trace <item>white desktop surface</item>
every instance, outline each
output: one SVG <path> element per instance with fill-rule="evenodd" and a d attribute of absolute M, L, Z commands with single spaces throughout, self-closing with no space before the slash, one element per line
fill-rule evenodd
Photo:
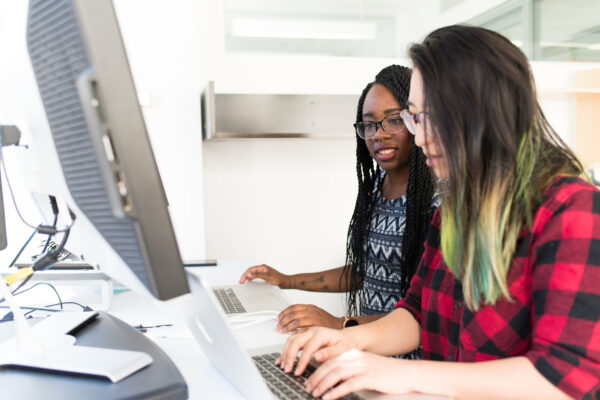
<path fill-rule="evenodd" d="M 125 291 L 114 295 L 112 304 L 108 312 L 129 324 L 149 326 L 168 324 L 174 325 L 170 327 L 149 328 L 147 335 L 166 352 L 182 374 L 188 386 L 189 398 L 193 400 L 210 398 L 221 399 L 245 399 L 215 368 L 211 365 L 187 329 L 179 313 L 177 306 L 172 302 L 159 302 L 130 291 Z M 235 336 L 243 347 L 248 349 L 284 343 L 288 335 L 283 335 L 275 331 L 276 321 L 272 319 L 249 327 L 234 330 Z M 250 264 L 239 261 L 219 261 L 218 267 L 194 267 L 190 270 L 206 279 L 213 286 L 237 283 L 241 274 Z M 309 302 L 310 297 L 307 292 L 285 291 L 285 295 L 293 302 Z M 12 334 L 12 327 L 4 326 L 0 331 L 0 340 L 4 340 Z M 417 395 L 407 395 L 405 399 L 430 399 L 434 397 Z M 316 304 L 318 305 L 319 294 L 315 294 Z M 344 295 L 339 295 L 342 300 Z"/>
<path fill-rule="evenodd" d="M 169 302 L 156 302 L 130 291 L 113 295 L 113 304 L 109 310 L 112 315 L 132 325 L 140 324 L 147 326 L 166 324 L 174 324 L 170 327 L 150 329 L 147 335 L 165 351 L 176 365 L 184 377 L 188 386 L 189 396 L 191 400 L 210 398 L 245 399 L 242 395 L 215 369 L 210 364 L 188 330 L 179 315 L 177 307 Z M 275 331 L 276 324 L 274 319 L 234 331 L 235 336 L 243 347 L 247 349 L 266 346 L 285 342 L 287 335 L 282 335 Z M 239 278 L 243 272 L 250 264 L 238 261 L 219 261 L 218 267 L 192 267 L 187 270 L 206 279 L 211 286 L 231 284 L 237 284 Z M 293 294 L 286 293 L 287 297 L 294 301 Z"/>

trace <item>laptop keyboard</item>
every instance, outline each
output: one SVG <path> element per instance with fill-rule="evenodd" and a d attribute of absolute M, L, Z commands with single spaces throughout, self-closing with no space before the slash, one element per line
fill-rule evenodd
<path fill-rule="evenodd" d="M 224 289 L 221 289 L 213 289 L 213 293 L 214 292 L 222 308 L 226 314 L 234 314 L 245 313 L 246 311 L 244 307 L 237 296 L 232 288 L 228 288 Z"/>
<path fill-rule="evenodd" d="M 260 373 L 265 380 L 272 393 L 279 399 L 316 399 L 313 395 L 304 388 L 304 383 L 316 368 L 309 364 L 301 376 L 295 376 L 291 374 L 286 374 L 279 366 L 275 365 L 275 361 L 279 358 L 280 353 L 271 353 L 269 354 L 257 355 L 252 358 Z M 364 398 L 356 394 L 350 394 L 340 398 L 348 400 L 359 400 Z"/>

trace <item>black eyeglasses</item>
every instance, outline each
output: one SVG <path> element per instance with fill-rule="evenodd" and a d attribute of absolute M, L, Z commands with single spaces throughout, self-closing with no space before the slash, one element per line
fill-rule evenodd
<path fill-rule="evenodd" d="M 386 132 L 390 134 L 397 134 L 402 133 L 405 129 L 405 124 L 400 114 L 395 114 L 386 117 L 379 121 L 371 121 L 361 122 L 354 124 L 355 129 L 358 136 L 365 140 L 374 138 L 377 134 L 378 127 L 380 126 Z"/>

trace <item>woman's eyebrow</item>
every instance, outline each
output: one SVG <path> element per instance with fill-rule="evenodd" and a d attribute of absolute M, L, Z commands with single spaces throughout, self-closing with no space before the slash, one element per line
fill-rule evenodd
<path fill-rule="evenodd" d="M 403 110 L 402 109 L 402 107 L 396 107 L 394 108 L 388 109 L 384 111 L 384 114 L 387 114 L 399 111 Z"/>
<path fill-rule="evenodd" d="M 396 108 L 392 108 L 384 110 L 384 114 L 389 114 L 395 112 L 401 111 L 404 108 L 400 107 L 394 107 Z M 374 118 L 374 113 L 370 112 L 369 112 L 362 114 L 363 119 L 367 117 L 372 118 Z"/>

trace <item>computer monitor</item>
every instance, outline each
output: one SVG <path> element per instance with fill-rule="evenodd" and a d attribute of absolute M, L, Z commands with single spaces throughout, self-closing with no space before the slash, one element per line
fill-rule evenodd
<path fill-rule="evenodd" d="M 31 129 L 34 155 L 42 169 L 49 169 L 57 175 L 52 187 L 30 189 L 38 194 L 40 190 L 64 199 L 77 217 L 66 248 L 85 256 L 87 261 L 97 265 L 111 277 L 135 290 L 149 293 L 159 300 L 167 300 L 189 292 L 188 283 L 168 211 L 168 204 L 142 115 L 115 13 L 111 0 L 30 0 L 26 31 L 27 47 L 44 113 L 37 118 L 48 122 Z"/>

